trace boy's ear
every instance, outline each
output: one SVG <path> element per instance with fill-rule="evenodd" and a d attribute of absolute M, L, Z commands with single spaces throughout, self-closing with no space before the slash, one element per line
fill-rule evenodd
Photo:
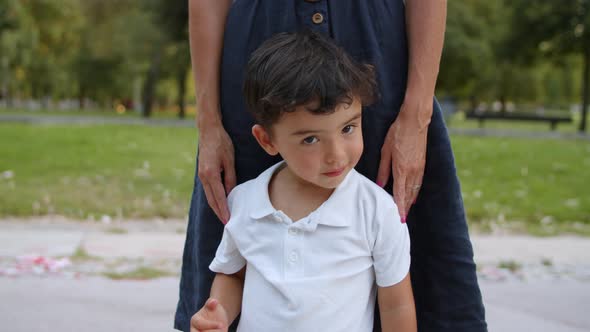
<path fill-rule="evenodd" d="M 278 151 L 272 141 L 270 135 L 265 128 L 258 124 L 257 124 L 252 127 L 252 133 L 255 138 L 261 147 L 269 154 L 273 156 L 278 154 Z"/>

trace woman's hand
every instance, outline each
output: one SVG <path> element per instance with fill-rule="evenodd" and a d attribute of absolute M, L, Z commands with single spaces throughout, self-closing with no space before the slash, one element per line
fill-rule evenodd
<path fill-rule="evenodd" d="M 200 130 L 199 145 L 198 172 L 198 176 L 202 183 L 208 203 L 220 220 L 225 224 L 229 221 L 230 215 L 226 198 L 228 193 L 236 186 L 236 179 L 234 161 L 234 148 L 230 137 L 221 125 L 213 126 L 202 126 Z M 222 184 L 222 172 L 224 178 Z"/>
<path fill-rule="evenodd" d="M 215 299 L 209 298 L 203 307 L 196 313 L 195 313 L 191 319 L 191 323 L 190 332 L 196 332 L 209 331 L 213 332 L 222 331 L 228 331 L 228 326 L 229 324 L 226 311 L 220 303 Z"/>
<path fill-rule="evenodd" d="M 393 189 L 393 196 L 404 224 L 409 211 L 416 199 L 420 190 L 424 173 L 426 156 L 427 134 L 433 107 L 433 98 L 422 98 L 421 101 L 405 100 L 397 118 L 388 131 L 381 152 L 381 158 L 376 182 L 381 186 L 385 185 L 393 171 L 394 184 Z"/>

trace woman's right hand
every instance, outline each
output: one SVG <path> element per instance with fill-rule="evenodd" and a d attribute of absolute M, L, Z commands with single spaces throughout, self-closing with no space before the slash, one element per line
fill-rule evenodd
<path fill-rule="evenodd" d="M 230 215 L 227 203 L 227 196 L 236 184 L 236 180 L 234 160 L 234 148 L 230 137 L 221 125 L 214 125 L 216 126 L 200 127 L 198 168 L 198 176 L 203 186 L 208 203 L 219 219 L 225 224 L 229 221 Z"/>
<path fill-rule="evenodd" d="M 195 313 L 191 319 L 190 332 L 200 332 L 207 331 L 216 332 L 218 331 L 223 332 L 228 331 L 228 326 L 229 324 L 226 311 L 220 303 L 215 299 L 209 298 L 203 307 L 196 313 Z"/>

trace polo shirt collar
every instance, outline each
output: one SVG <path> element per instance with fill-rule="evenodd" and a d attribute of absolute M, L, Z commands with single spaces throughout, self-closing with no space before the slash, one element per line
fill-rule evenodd
<path fill-rule="evenodd" d="M 252 200 L 250 211 L 250 217 L 254 219 L 261 219 L 278 212 L 272 205 L 270 199 L 268 190 L 270 181 L 275 172 L 284 162 L 283 160 L 267 169 L 256 178 L 254 180 L 253 192 L 250 194 L 257 199 Z"/>
<path fill-rule="evenodd" d="M 345 227 L 349 225 L 351 219 L 346 207 L 350 205 L 349 199 L 353 199 L 349 193 L 358 174 L 355 169 L 352 169 L 334 191 L 329 198 L 307 217 L 297 222 L 301 228 L 307 231 L 314 231 L 319 224 L 336 227 Z M 270 181 L 277 169 L 283 165 L 284 161 L 281 161 L 266 170 L 255 179 L 252 195 L 257 198 L 251 204 L 250 213 L 250 217 L 255 220 L 262 219 L 271 215 L 278 215 L 282 213 L 274 208 L 271 203 L 268 190 Z"/>

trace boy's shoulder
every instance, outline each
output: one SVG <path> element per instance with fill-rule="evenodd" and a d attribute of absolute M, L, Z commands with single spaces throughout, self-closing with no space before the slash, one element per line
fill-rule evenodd
<path fill-rule="evenodd" d="M 248 219 L 254 215 L 261 213 L 271 208 L 268 196 L 268 184 L 272 175 L 279 164 L 277 164 L 264 171 L 257 177 L 240 184 L 233 188 L 228 197 L 228 207 L 230 211 L 231 219 L 240 220 Z"/>
<path fill-rule="evenodd" d="M 346 179 L 325 204 L 330 212 L 331 217 L 350 221 L 344 223 L 346 224 L 368 229 L 372 232 L 380 228 L 379 225 L 384 222 L 393 222 L 400 217 L 392 196 L 372 181 L 355 170 L 351 170 L 351 172 Z"/>
<path fill-rule="evenodd" d="M 259 190 L 257 183 L 258 177 L 247 181 L 236 186 L 232 190 L 228 196 L 228 203 L 230 210 L 238 207 L 244 205 L 248 205 L 249 201 L 258 199 L 264 193 Z"/>
<path fill-rule="evenodd" d="M 357 187 L 357 191 L 358 197 L 360 202 L 364 202 L 364 204 L 369 204 L 374 205 L 374 208 L 382 208 L 395 209 L 397 212 L 397 207 L 391 195 L 381 187 L 371 180 L 365 176 L 359 173 L 355 169 L 354 174 L 356 179 Z"/>

